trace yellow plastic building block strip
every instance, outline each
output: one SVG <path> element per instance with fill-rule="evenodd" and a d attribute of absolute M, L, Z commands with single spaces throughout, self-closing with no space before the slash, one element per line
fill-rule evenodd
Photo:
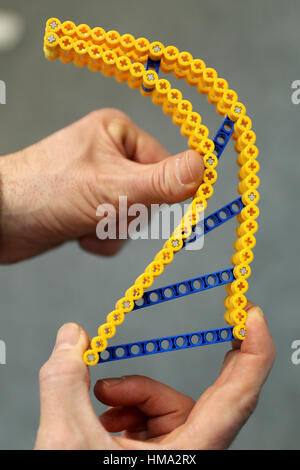
<path fill-rule="evenodd" d="M 209 130 L 202 122 L 201 115 L 193 111 L 192 103 L 184 99 L 180 90 L 172 88 L 168 79 L 160 78 L 154 70 L 146 70 L 145 65 L 149 57 L 153 61 L 160 61 L 160 70 L 165 73 L 173 73 L 176 78 L 184 78 L 189 85 L 197 87 L 199 93 L 207 95 L 208 101 L 216 106 L 217 113 L 228 117 L 235 123 L 233 137 L 236 142 L 235 149 L 238 155 L 237 162 L 240 168 L 238 175 L 239 180 L 238 191 L 245 207 L 237 217 L 239 225 L 236 231 L 237 239 L 234 244 L 234 254 L 231 259 L 234 269 L 235 280 L 226 286 L 227 296 L 224 303 L 226 309 L 225 318 L 228 324 L 234 326 L 233 333 L 237 339 L 244 340 L 246 333 L 245 323 L 247 316 L 245 309 L 247 301 L 245 294 L 248 289 L 248 279 L 251 273 L 250 265 L 253 260 L 253 251 L 256 241 L 254 235 L 258 228 L 256 220 L 259 214 L 257 204 L 259 200 L 258 188 L 260 181 L 257 175 L 259 168 L 257 157 L 259 152 L 255 144 L 256 136 L 252 129 L 252 121 L 246 114 L 246 109 L 243 103 L 239 102 L 237 93 L 230 89 L 226 80 L 219 77 L 214 69 L 206 66 L 203 60 L 194 57 L 188 52 L 181 52 L 174 46 L 165 46 L 157 41 L 151 43 L 145 38 L 136 39 L 130 34 L 121 35 L 116 30 L 106 31 L 100 27 L 91 29 L 88 25 L 82 24 L 77 26 L 71 21 L 62 22 L 56 18 L 51 18 L 47 21 L 44 39 L 44 53 L 48 60 L 60 59 L 64 63 L 73 63 L 79 67 L 86 67 L 95 72 L 101 71 L 104 76 L 113 76 L 118 82 L 126 82 L 130 88 L 139 89 L 142 95 L 151 97 L 154 104 L 161 106 L 164 113 L 172 117 L 172 122 L 180 128 L 181 134 L 187 138 L 189 147 L 195 149 L 203 159 L 205 167 L 204 177 L 184 217 L 167 242 L 135 282 L 116 303 L 114 310 L 107 315 L 105 323 L 99 326 L 97 336 L 92 338 L 89 349 L 84 353 L 84 360 L 87 365 L 96 365 L 99 360 L 99 354 L 107 348 L 107 340 L 115 335 L 116 327 L 124 321 L 125 315 L 133 309 L 135 301 L 141 298 L 144 292 L 173 260 L 175 254 L 182 248 L 184 239 L 188 238 L 194 225 L 199 221 L 201 213 L 206 209 L 207 201 L 213 194 L 213 186 L 217 179 L 216 167 L 218 160 L 214 152 L 214 143 L 209 137 Z"/>

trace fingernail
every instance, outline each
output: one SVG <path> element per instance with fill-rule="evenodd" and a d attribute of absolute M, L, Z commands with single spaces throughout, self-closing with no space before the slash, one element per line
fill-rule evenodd
<path fill-rule="evenodd" d="M 105 384 L 104 385 L 109 387 L 114 386 L 121 383 L 123 380 L 124 382 L 124 377 L 119 377 L 121 378 L 110 378 L 104 379 L 101 381 Z"/>
<path fill-rule="evenodd" d="M 77 324 L 73 323 L 70 323 L 63 325 L 58 332 L 56 342 L 54 349 L 55 352 L 62 350 L 72 349 L 77 343 L 79 339 L 80 335 L 80 328 Z"/>
<path fill-rule="evenodd" d="M 198 183 L 202 180 L 203 170 L 203 162 L 201 156 L 197 152 L 193 151 L 186 151 L 180 156 L 176 160 L 176 175 L 178 182 L 182 185 L 194 183 Z"/>
<path fill-rule="evenodd" d="M 129 123 L 122 120 L 114 120 L 109 123 L 107 130 L 110 135 L 118 144 L 123 146 L 126 153 L 128 157 L 132 157 L 137 144 L 137 138 L 136 133 L 133 127 L 129 125 Z"/>
<path fill-rule="evenodd" d="M 113 137 L 114 137 L 121 141 L 126 134 L 126 128 L 123 122 L 121 122 L 117 120 L 112 120 L 108 125 L 107 129 L 112 138 Z"/>
<path fill-rule="evenodd" d="M 246 305 L 245 310 L 248 311 L 249 309 L 254 307 L 255 305 L 252 301 L 248 300 Z"/>
<path fill-rule="evenodd" d="M 247 312 L 247 321 L 250 320 L 250 321 L 254 318 L 264 319 L 265 321 L 265 317 L 263 312 L 261 308 L 257 306 L 252 306 Z"/>

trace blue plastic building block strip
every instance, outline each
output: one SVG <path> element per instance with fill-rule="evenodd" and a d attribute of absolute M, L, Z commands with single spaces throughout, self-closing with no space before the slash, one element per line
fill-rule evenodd
<path fill-rule="evenodd" d="M 233 268 L 229 268 L 216 272 L 211 273 L 195 278 L 194 278 L 145 292 L 141 298 L 135 302 L 133 310 L 136 310 L 164 302 L 200 292 L 230 283 L 234 281 Z"/>
<path fill-rule="evenodd" d="M 157 75 L 159 74 L 160 64 L 160 60 L 156 61 L 152 60 L 149 56 L 147 62 L 146 66 L 146 70 L 154 70 L 157 74 Z"/>
<path fill-rule="evenodd" d="M 202 331 L 174 336 L 159 338 L 109 347 L 106 350 L 99 354 L 99 363 L 105 363 L 130 358 L 144 356 L 166 352 L 185 349 L 219 343 L 228 342 L 234 340 L 232 327 L 225 327 L 219 329 Z"/>
<path fill-rule="evenodd" d="M 215 152 L 218 159 L 219 159 L 231 137 L 234 130 L 234 122 L 227 116 L 226 116 L 217 133 L 213 141 L 215 145 Z"/>
<path fill-rule="evenodd" d="M 221 225 L 240 213 L 244 206 L 241 197 L 239 197 L 210 215 L 203 220 L 199 222 L 192 229 L 192 233 L 188 239 L 184 240 L 184 245 L 193 242 L 200 237 L 208 233 L 217 227 Z"/>
<path fill-rule="evenodd" d="M 233 268 L 229 268 L 224 270 L 212 273 L 196 278 L 191 279 L 145 292 L 142 298 L 135 302 L 133 310 L 136 310 L 156 304 L 206 290 L 215 287 L 224 285 L 228 283 L 233 282 L 234 278 L 233 273 Z M 204 234 L 208 233 L 215 228 L 221 225 L 235 216 L 240 213 L 244 205 L 240 197 L 220 209 L 210 215 L 193 227 L 193 234 L 186 240 L 184 244 L 191 243 Z"/>
<path fill-rule="evenodd" d="M 149 70 L 154 70 L 157 74 L 157 75 L 159 74 L 160 64 L 160 60 L 156 61 L 154 61 L 148 57 L 147 63 L 146 66 L 146 71 Z M 142 85 L 143 90 L 147 92 L 151 92 L 152 90 L 147 88 Z"/>

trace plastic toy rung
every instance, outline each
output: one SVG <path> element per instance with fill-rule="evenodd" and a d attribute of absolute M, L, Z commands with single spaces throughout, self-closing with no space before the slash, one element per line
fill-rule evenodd
<path fill-rule="evenodd" d="M 149 70 L 154 70 L 157 74 L 157 75 L 159 74 L 160 64 L 160 60 L 156 61 L 152 60 L 150 57 L 148 57 L 146 67 L 146 71 Z M 142 89 L 147 92 L 151 92 L 152 90 L 148 88 L 147 88 L 143 85 L 142 84 Z"/>
<path fill-rule="evenodd" d="M 234 123 L 227 115 L 218 130 L 216 135 L 213 141 L 215 145 L 215 149 L 214 153 L 215 153 L 218 159 L 219 159 L 223 152 L 227 144 L 230 140 L 234 129 Z"/>
<path fill-rule="evenodd" d="M 149 291 L 145 292 L 141 299 L 135 301 L 134 311 L 139 309 L 182 297 L 207 290 L 216 287 L 225 285 L 234 281 L 233 267 L 219 271 L 211 273 L 198 277 L 179 282 L 174 284 L 162 287 Z"/>
<path fill-rule="evenodd" d="M 160 60 L 157 61 L 153 60 L 149 57 L 148 57 L 146 66 L 146 70 L 154 70 L 157 74 L 159 73 L 160 65 Z"/>
<path fill-rule="evenodd" d="M 200 346 L 204 346 L 219 343 L 227 342 L 235 340 L 232 327 L 227 327 L 219 329 L 201 331 L 174 336 L 158 338 L 144 341 L 131 343 L 109 347 L 103 352 L 99 354 L 99 363 L 105 363 L 125 359 L 156 354 L 166 352 L 191 348 Z"/>
<path fill-rule="evenodd" d="M 199 222 L 192 229 L 192 233 L 189 238 L 183 241 L 184 245 L 191 243 L 195 241 L 202 236 L 210 232 L 215 228 L 220 226 L 240 213 L 244 206 L 241 196 L 211 214 L 203 220 Z"/>

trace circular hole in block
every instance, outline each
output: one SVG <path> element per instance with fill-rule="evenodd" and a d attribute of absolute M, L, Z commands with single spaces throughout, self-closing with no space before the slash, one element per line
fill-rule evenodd
<path fill-rule="evenodd" d="M 231 273 L 228 271 L 224 271 L 221 273 L 221 277 L 223 281 L 229 281 L 231 278 Z"/>
<path fill-rule="evenodd" d="M 195 233 L 200 236 L 201 235 L 204 233 L 204 224 L 202 223 L 195 226 Z"/>
<path fill-rule="evenodd" d="M 101 352 L 100 355 L 101 360 L 104 361 L 108 360 L 110 356 L 110 352 L 107 350 L 105 350 Z"/>
<path fill-rule="evenodd" d="M 192 284 L 194 290 L 198 290 L 201 289 L 202 285 L 202 281 L 199 279 L 195 279 Z"/>
<path fill-rule="evenodd" d="M 215 275 L 212 275 L 208 276 L 207 280 L 207 284 L 210 286 L 212 286 L 216 285 L 217 281 L 217 277 Z"/>
<path fill-rule="evenodd" d="M 190 242 L 194 241 L 195 237 L 195 234 L 193 230 L 192 230 L 191 234 L 188 238 L 183 241 L 186 243 L 192 243 Z"/>
<path fill-rule="evenodd" d="M 167 339 L 165 339 L 161 341 L 160 344 L 161 349 L 166 350 L 170 348 L 170 341 Z"/>
<path fill-rule="evenodd" d="M 235 203 L 232 203 L 230 207 L 231 207 L 231 209 L 234 213 L 238 213 L 240 211 L 240 207 L 241 207 L 239 203 L 237 202 L 233 202 Z"/>
<path fill-rule="evenodd" d="M 164 291 L 164 296 L 167 298 L 172 298 L 174 296 L 174 292 L 172 288 L 166 288 Z"/>
<path fill-rule="evenodd" d="M 217 144 L 218 142 L 221 146 L 222 145 L 224 144 L 226 140 L 224 136 L 221 134 L 217 136 Z"/>
<path fill-rule="evenodd" d="M 122 347 L 118 347 L 115 352 L 115 355 L 118 357 L 123 357 L 125 354 L 125 349 Z"/>
<path fill-rule="evenodd" d="M 152 302 L 156 302 L 159 300 L 159 296 L 158 293 L 154 292 L 152 292 L 149 297 L 149 300 Z"/>
<path fill-rule="evenodd" d="M 221 338 L 224 339 L 224 340 L 229 338 L 229 331 L 224 329 L 225 330 L 221 330 L 220 335 Z"/>
<path fill-rule="evenodd" d="M 226 122 L 224 125 L 224 129 L 229 132 L 229 130 L 230 132 L 232 128 L 232 124 L 230 122 Z"/>
<path fill-rule="evenodd" d="M 188 290 L 188 288 L 186 284 L 183 283 L 178 286 L 178 290 L 181 294 L 185 294 Z"/>
<path fill-rule="evenodd" d="M 186 339 L 183 337 L 177 337 L 175 341 L 177 347 L 181 347 L 185 346 L 186 342 Z"/>
<path fill-rule="evenodd" d="M 207 342 L 211 342 L 214 341 L 215 337 L 215 334 L 212 332 L 207 332 L 205 337 Z"/>
<path fill-rule="evenodd" d="M 155 351 L 156 350 L 156 346 L 155 343 L 151 342 L 147 342 L 145 346 L 146 351 L 150 353 L 151 352 Z"/>
<path fill-rule="evenodd" d="M 226 220 L 227 219 L 229 215 L 227 210 L 223 209 L 218 213 L 219 217 L 223 220 Z"/>
<path fill-rule="evenodd" d="M 131 346 L 130 351 L 133 355 L 135 355 L 139 354 L 141 349 L 139 345 L 137 344 L 135 344 Z"/>
<path fill-rule="evenodd" d="M 142 296 L 141 298 L 135 301 L 135 305 L 140 307 L 144 305 L 145 301 L 145 300 Z"/>
<path fill-rule="evenodd" d="M 190 339 L 190 342 L 195 345 L 201 343 L 201 339 L 200 335 L 194 334 L 193 334 Z"/>
<path fill-rule="evenodd" d="M 208 217 L 206 221 L 207 226 L 211 228 L 212 228 L 216 225 L 216 221 L 214 217 Z"/>

